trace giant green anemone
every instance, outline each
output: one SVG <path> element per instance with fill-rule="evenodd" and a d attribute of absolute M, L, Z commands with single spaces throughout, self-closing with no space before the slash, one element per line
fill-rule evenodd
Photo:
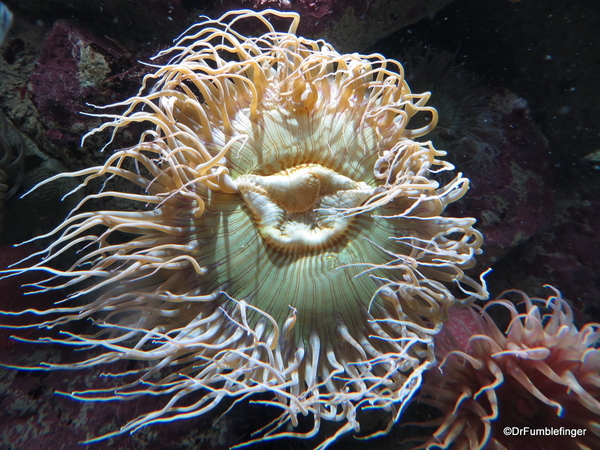
<path fill-rule="evenodd" d="M 112 128 L 113 133 L 137 121 L 148 126 L 137 145 L 111 153 L 105 164 L 58 177 L 85 177 L 82 186 L 104 178 L 101 192 L 87 196 L 50 236 L 54 238 L 40 263 L 12 272 L 41 271 L 51 275 L 36 285 L 41 290 L 77 287 L 64 303 L 46 311 L 26 310 L 21 313 L 60 315 L 39 325 L 64 328 L 69 322 L 91 318 L 97 329 L 85 335 L 73 334 L 58 342 L 72 346 L 105 348 L 104 353 L 76 364 L 46 364 L 46 369 L 80 369 L 121 360 L 146 361 L 147 368 L 108 391 L 71 392 L 72 397 L 85 400 L 110 399 L 123 400 L 142 394 L 165 395 L 165 408 L 141 416 L 96 440 L 136 430 L 149 424 L 202 415 L 228 397 L 240 399 L 262 392 L 261 402 L 281 409 L 281 416 L 254 435 L 257 441 L 285 436 L 312 437 L 319 431 L 322 419 L 340 423 L 337 433 L 322 440 L 321 449 L 346 432 L 360 430 L 356 411 L 366 406 L 390 412 L 388 430 L 420 385 L 422 373 L 433 363 L 432 335 L 438 331 L 450 306 L 486 296 L 485 287 L 463 274 L 479 251 L 482 237 L 473 227 L 474 219 L 441 216 L 446 206 L 464 195 L 469 181 L 460 175 L 442 187 L 429 175 L 454 169 L 430 143 L 412 140 L 429 132 L 438 120 L 435 109 L 425 106 L 430 93 L 414 94 L 406 83 L 401 65 L 380 55 L 339 54 L 328 43 L 295 36 L 299 15 L 268 10 L 263 12 L 235 11 L 193 26 L 166 54 L 171 60 L 146 77 L 138 95 L 114 106 L 125 109 L 122 114 L 99 114 L 109 120 L 94 132 Z M 245 37 L 235 30 L 238 21 L 257 20 L 267 29 L 261 37 Z M 76 251 L 79 259 L 68 269 L 56 269 L 57 258 Z M 277 32 L 267 18 L 271 14 L 290 21 L 289 32 Z M 88 210 L 94 199 L 119 201 L 114 210 Z M 294 430 L 300 414 L 313 418 L 313 428 L 304 434 Z M 415 114 L 429 115 L 428 125 L 417 130 L 406 127 Z M 196 390 L 203 394 L 192 402 L 187 396 Z"/>

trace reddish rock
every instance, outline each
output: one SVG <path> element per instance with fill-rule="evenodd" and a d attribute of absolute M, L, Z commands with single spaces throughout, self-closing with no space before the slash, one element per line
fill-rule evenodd
<path fill-rule="evenodd" d="M 284 0 L 224 0 L 215 5 L 214 11 L 208 13 L 213 17 L 235 9 L 250 9 L 258 11 L 270 8 L 278 10 L 298 12 L 301 17 L 298 34 L 303 36 L 324 38 L 340 52 L 358 52 L 363 51 L 378 40 L 405 26 L 409 25 L 434 13 L 453 0 L 384 0 L 376 2 L 366 2 L 362 0 L 300 0 L 296 1 Z"/>
<path fill-rule="evenodd" d="M 526 289 L 546 283 L 551 284 L 562 291 L 563 295 L 585 314 L 585 321 L 600 321 L 600 307 L 597 302 L 600 297 L 600 287 L 597 270 L 600 265 L 600 241 L 598 237 L 598 223 L 600 223 L 600 199 L 598 195 L 600 184 L 597 170 L 578 165 L 571 168 L 560 167 L 562 178 L 561 182 L 570 184 L 566 191 L 559 188 L 555 205 L 550 208 L 555 214 L 553 223 L 521 249 L 515 257 L 518 261 L 518 271 L 513 270 L 507 265 L 502 265 L 499 269 L 499 275 L 504 282 Z"/>
<path fill-rule="evenodd" d="M 82 115 L 80 111 L 90 111 L 88 104 L 105 104 L 115 100 L 115 94 L 108 89 L 105 80 L 131 65 L 123 53 L 108 41 L 96 35 L 76 22 L 68 20 L 58 20 L 47 38 L 41 55 L 37 62 L 36 67 L 29 79 L 29 87 L 33 101 L 39 112 L 44 126 L 47 127 L 46 137 L 55 145 L 73 149 L 78 148 L 82 134 L 90 128 L 90 118 Z"/>
<path fill-rule="evenodd" d="M 549 150 L 548 142 L 535 125 L 524 103 L 511 101 L 502 111 L 502 120 L 504 143 L 499 149 L 499 154 L 480 170 L 473 170 L 468 175 L 471 180 L 471 187 L 463 199 L 449 207 L 448 214 L 456 216 L 472 216 L 478 220 L 477 227 L 484 235 L 484 254 L 477 258 L 481 268 L 492 266 L 512 250 L 548 228 L 554 216 L 552 206 L 554 202 L 552 187 L 554 167 L 554 160 Z M 514 95 L 507 91 L 498 92 L 503 98 L 514 99 Z"/>

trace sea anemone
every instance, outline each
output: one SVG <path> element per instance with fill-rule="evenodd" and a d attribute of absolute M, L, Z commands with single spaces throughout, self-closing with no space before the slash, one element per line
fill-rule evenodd
<path fill-rule="evenodd" d="M 24 138 L 20 132 L 15 128 L 0 109 L 0 231 L 2 228 L 3 216 L 2 212 L 6 201 L 12 197 L 17 191 L 22 183 L 24 172 L 24 160 L 27 146 Z"/>
<path fill-rule="evenodd" d="M 82 186 L 104 178 L 101 192 L 87 196 L 53 232 L 43 236 L 56 239 L 40 255 L 44 260 L 24 269 L 11 269 L 11 275 L 37 270 L 51 275 L 34 286 L 41 291 L 78 287 L 63 303 L 45 311 L 29 309 L 15 314 L 60 315 L 37 326 L 61 329 L 68 337 L 45 339 L 74 347 L 106 349 L 104 353 L 74 364 L 41 363 L 44 370 L 81 369 L 123 360 L 148 362 L 143 369 L 113 375 L 123 381 L 112 390 L 71 392 L 70 397 L 83 400 L 124 400 L 146 394 L 167 396 L 165 405 L 89 442 L 133 431 L 150 424 L 203 415 L 229 396 L 241 400 L 262 392 L 261 402 L 281 410 L 280 416 L 255 434 L 251 442 L 287 436 L 307 438 L 317 434 L 322 420 L 341 423 L 337 432 L 322 442 L 321 449 L 346 432 L 360 430 L 356 412 L 364 407 L 382 409 L 390 413 L 387 431 L 419 387 L 423 372 L 434 362 L 432 335 L 439 330 L 451 306 L 487 296 L 484 286 L 464 274 L 483 243 L 472 218 L 442 217 L 445 207 L 465 194 L 469 181 L 459 174 L 443 187 L 428 175 L 454 169 L 430 143 L 413 141 L 435 127 L 436 111 L 425 105 L 430 93 L 413 94 L 405 81 L 401 64 L 378 55 L 339 54 L 328 43 L 295 36 L 299 15 L 268 10 L 263 12 L 235 11 L 193 26 L 172 48 L 158 55 L 171 59 L 145 78 L 138 95 L 116 105 L 126 112 L 98 116 L 111 119 L 91 133 L 111 128 L 113 133 L 135 122 L 149 125 L 136 146 L 115 151 L 103 165 L 48 179 L 85 176 Z M 240 20 L 252 18 L 268 29 L 261 37 L 245 37 L 234 29 Z M 86 335 L 68 332 L 67 324 L 89 318 L 98 329 Z M 430 115 L 429 125 L 414 130 L 406 126 L 415 113 Z M 287 426 L 297 426 L 299 415 L 311 416 L 313 427 L 305 434 Z M 57 269 L 59 257 L 77 251 L 77 260 L 68 269 Z M 288 32 L 276 32 L 267 15 L 291 22 Z M 94 210 L 90 205 L 113 200 L 119 205 L 113 210 Z"/>
<path fill-rule="evenodd" d="M 435 337 L 435 351 L 440 365 L 428 373 L 422 386 L 421 401 L 437 407 L 443 415 L 432 438 L 420 448 L 441 449 L 453 448 L 457 450 L 542 448 L 547 449 L 587 449 L 600 448 L 600 352 L 597 348 L 600 338 L 600 324 L 588 324 L 578 330 L 574 323 L 572 310 L 558 291 L 546 299 L 530 298 L 522 291 L 506 291 L 518 294 L 523 300 L 525 312 L 520 313 L 516 305 L 505 299 L 489 302 L 484 309 L 466 308 L 452 312 L 449 327 Z M 487 312 L 491 308 L 499 307 L 510 313 L 511 319 L 506 334 L 502 333 Z M 547 431 L 553 428 L 557 433 Z"/>
<path fill-rule="evenodd" d="M 405 68 L 407 80 L 414 90 L 427 89 L 433 93 L 428 103 L 438 111 L 438 122 L 436 128 L 427 136 L 436 147 L 447 150 L 449 160 L 467 172 L 487 169 L 497 155 L 506 140 L 503 135 L 501 112 L 494 105 L 492 98 L 494 93 L 485 88 L 479 79 L 456 63 L 456 54 L 427 47 L 417 44 L 409 49 L 399 58 Z M 413 119 L 415 125 L 420 125 L 424 118 L 418 116 Z"/>

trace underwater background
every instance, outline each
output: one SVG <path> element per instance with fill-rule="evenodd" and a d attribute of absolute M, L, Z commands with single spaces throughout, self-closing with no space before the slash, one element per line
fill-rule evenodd
<path fill-rule="evenodd" d="M 465 197 L 448 208 L 448 215 L 475 217 L 485 237 L 483 252 L 471 274 L 494 269 L 486 278 L 492 299 L 508 288 L 518 288 L 540 297 L 544 283 L 560 289 L 574 310 L 577 323 L 600 322 L 600 241 L 598 234 L 600 212 L 600 8 L 583 1 L 546 0 L 366 1 L 353 0 L 277 1 L 113 0 L 99 1 L 24 0 L 3 2 L 14 15 L 0 51 L 0 158 L 6 165 L 8 193 L 0 202 L 0 269 L 39 249 L 34 245 L 12 246 L 55 227 L 79 199 L 75 196 L 60 201 L 73 184 L 56 182 L 23 198 L 19 196 L 48 176 L 102 163 L 106 155 L 99 152 L 109 135 L 95 136 L 80 146 L 81 136 L 101 123 L 99 119 L 81 113 L 94 113 L 93 106 L 121 101 L 136 93 L 145 74 L 155 71 L 145 63 L 202 15 L 215 18 L 228 10 L 237 8 L 293 10 L 302 14 L 298 34 L 325 39 L 342 52 L 378 53 L 402 61 L 413 92 L 432 91 L 430 103 L 440 112 L 440 122 L 431 139 L 472 182 Z M 22 372 L 0 369 L 0 449 L 79 449 L 78 441 L 121 425 L 144 410 L 158 407 L 152 398 L 110 403 L 80 403 L 53 393 L 111 384 L 101 374 L 107 367 L 75 372 Z M 243 440 L 268 420 L 261 406 L 247 404 L 216 421 L 227 405 L 199 418 L 144 428 L 132 436 L 116 436 L 109 445 L 115 449 L 224 449 Z M 13 330 L 0 330 L 0 363 L 34 365 L 41 361 L 66 362 L 80 359 L 71 349 L 10 340 Z M 11 278 L 0 281 L 0 310 L 42 308 L 61 295 L 24 296 L 20 285 L 29 280 Z M 401 448 L 406 429 L 398 425 L 387 436 L 363 442 L 347 435 L 329 448 Z M 289 440 L 260 444 L 256 448 L 314 448 L 310 440 Z M 405 420 L 427 421 L 429 412 L 423 409 L 405 414 Z M 35 340 L 38 330 L 26 329 L 19 336 Z M 122 136 L 122 146 L 134 144 L 134 134 Z M 127 370 L 127 363 L 117 363 L 110 371 Z M 107 448 L 106 442 L 87 446 L 91 450 Z"/>

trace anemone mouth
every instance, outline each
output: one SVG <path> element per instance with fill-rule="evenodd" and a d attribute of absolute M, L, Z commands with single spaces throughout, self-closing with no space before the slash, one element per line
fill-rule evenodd
<path fill-rule="evenodd" d="M 318 164 L 308 164 L 294 167 L 269 176 L 244 175 L 236 179 L 235 183 L 254 218 L 261 236 L 267 244 L 283 251 L 307 251 L 322 250 L 330 247 L 341 240 L 348 231 L 352 218 L 351 211 L 357 208 L 373 195 L 374 190 L 363 182 L 356 182 Z"/>
<path fill-rule="evenodd" d="M 261 12 L 235 11 L 193 27 L 171 48 L 172 60 L 144 80 L 144 86 L 156 80 L 150 93 L 143 87 L 136 96 L 116 106 L 125 107 L 123 114 L 99 114 L 111 120 L 92 132 L 113 129 L 113 133 L 135 121 L 151 124 L 136 146 L 114 152 L 103 165 L 63 176 L 86 176 L 83 185 L 106 176 L 102 192 L 88 196 L 50 236 L 55 237 L 42 262 L 12 273 L 34 270 L 50 273 L 50 278 L 35 285 L 42 291 L 90 283 L 69 298 L 83 297 L 80 304 L 27 313 L 62 315 L 40 325 L 52 327 L 92 317 L 100 330 L 91 335 L 72 335 L 58 343 L 82 347 L 99 346 L 107 349 L 103 355 L 72 365 L 48 364 L 49 369 L 83 368 L 123 359 L 147 361 L 152 364 L 137 379 L 112 390 L 75 392 L 70 396 L 84 400 L 125 399 L 145 393 L 169 396 L 164 409 L 143 415 L 98 440 L 160 422 L 202 415 L 226 397 L 245 398 L 259 392 L 270 392 L 274 398 L 267 404 L 281 408 L 281 417 L 257 433 L 256 440 L 317 435 L 322 419 L 341 423 L 337 433 L 323 440 L 324 448 L 344 433 L 360 429 L 355 412 L 364 407 L 384 409 L 390 413 L 389 429 L 419 386 L 422 374 L 433 362 L 432 337 L 440 328 L 451 305 L 486 297 L 485 286 L 465 275 L 483 241 L 471 218 L 443 217 L 445 207 L 465 194 L 469 180 L 459 175 L 442 187 L 430 175 L 454 169 L 430 143 L 413 141 L 435 127 L 437 112 L 426 105 L 429 93 L 412 94 L 399 63 L 377 55 L 341 55 L 327 43 L 295 36 L 299 16 L 269 10 Z M 235 31 L 235 21 L 248 17 L 262 22 L 268 33 L 251 39 Z M 127 208 L 82 212 L 89 200 L 108 198 L 128 202 Z M 57 256 L 83 245 L 73 266 L 63 271 L 51 267 Z M 287 424 L 297 425 L 299 414 L 313 416 L 314 428 L 306 433 L 285 430 Z M 266 18 L 269 13 L 292 20 L 287 33 L 276 32 Z M 429 125 L 412 130 L 406 126 L 415 114 L 429 115 Z M 199 389 L 207 393 L 195 405 L 185 405 L 186 395 Z M 121 189 L 118 178 L 136 187 L 138 194 Z M 128 235 L 130 240 L 115 240 L 117 232 Z M 450 289 L 464 293 L 460 299 Z"/>

